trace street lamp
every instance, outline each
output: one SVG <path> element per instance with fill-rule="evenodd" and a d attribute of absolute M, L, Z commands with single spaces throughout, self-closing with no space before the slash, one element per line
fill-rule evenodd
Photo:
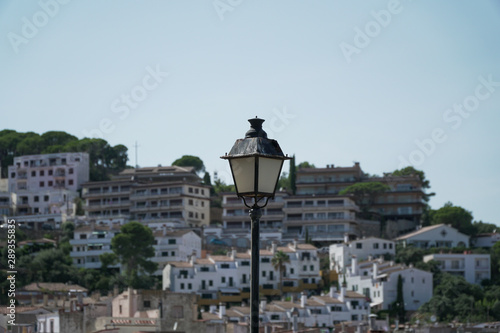
<path fill-rule="evenodd" d="M 274 197 L 279 178 L 284 161 L 291 158 L 284 155 L 277 141 L 267 138 L 267 134 L 262 128 L 263 119 L 256 118 L 248 119 L 251 128 L 246 133 L 245 138 L 237 140 L 229 153 L 220 158 L 229 160 L 237 196 L 243 199 L 244 205 L 250 209 L 249 213 L 251 220 L 251 296 L 250 300 L 251 314 L 251 333 L 257 333 L 259 329 L 259 225 L 262 214 L 261 209 L 266 206 L 269 200 Z"/>

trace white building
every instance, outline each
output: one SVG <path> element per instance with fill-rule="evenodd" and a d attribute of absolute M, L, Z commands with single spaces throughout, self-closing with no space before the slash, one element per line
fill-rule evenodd
<path fill-rule="evenodd" d="M 333 244 L 329 246 L 330 262 L 330 269 L 335 270 L 339 273 L 342 273 L 345 267 L 350 267 L 352 256 L 356 256 L 358 261 L 362 261 L 368 259 L 369 257 L 376 258 L 386 255 L 395 256 L 395 245 L 394 241 L 373 237 L 371 237 L 349 241 L 346 236 L 343 243 Z"/>
<path fill-rule="evenodd" d="M 426 262 L 433 260 L 438 262 L 440 270 L 455 275 L 464 277 L 467 282 L 475 284 L 480 284 L 482 280 L 491 279 L 490 254 L 473 254 L 469 252 L 460 254 L 453 253 L 443 254 L 445 253 L 436 254 L 432 254 L 424 256 L 423 261 Z"/>
<path fill-rule="evenodd" d="M 495 243 L 500 241 L 500 232 L 499 234 L 496 230 L 492 233 L 487 233 L 476 235 L 472 240 L 472 245 L 475 247 L 481 247 L 490 248 L 495 245 Z"/>
<path fill-rule="evenodd" d="M 442 247 L 454 248 L 455 247 L 469 247 L 469 236 L 459 232 L 458 230 L 448 225 L 443 224 L 439 224 L 421 228 L 411 233 L 398 237 L 394 239 L 395 242 L 404 246 L 412 245 L 419 248 Z"/>
<path fill-rule="evenodd" d="M 100 268 L 101 264 L 99 256 L 104 253 L 112 253 L 111 245 L 111 241 L 114 236 L 120 232 L 121 225 L 117 222 L 110 225 L 102 225 L 98 226 L 94 224 L 83 226 L 74 230 L 74 239 L 70 240 L 72 248 L 70 254 L 76 267 L 83 268 Z M 154 275 L 161 275 L 164 267 L 169 261 L 179 261 L 186 260 L 191 255 L 200 256 L 201 252 L 201 239 L 196 233 L 191 230 L 175 230 L 164 228 L 160 228 L 153 231 L 155 242 L 153 246 L 155 250 L 155 256 L 150 260 L 160 265 Z M 121 268 L 120 263 L 110 267 Z"/>
<path fill-rule="evenodd" d="M 163 271 L 163 289 L 167 289 L 173 292 L 194 292 L 200 296 L 199 305 L 213 305 L 222 302 L 240 303 L 244 300 L 249 298 L 250 284 L 250 251 L 241 254 L 232 249 L 231 254 L 224 256 L 214 256 L 210 255 L 204 259 L 197 259 L 191 258 L 189 262 L 169 262 Z M 283 247 L 278 247 L 275 243 L 269 250 L 260 250 L 260 293 L 265 296 L 281 296 L 281 292 L 291 295 L 300 295 L 301 291 L 316 290 L 320 281 L 319 272 L 319 260 L 317 256 L 317 248 L 308 244 L 299 244 L 295 242 Z M 272 266 L 271 259 L 277 251 L 282 251 L 289 256 L 290 262 L 285 264 L 285 269 L 283 273 L 283 288 L 281 288 L 279 274 Z"/>
<path fill-rule="evenodd" d="M 331 327 L 342 322 L 366 322 L 370 311 L 370 307 L 364 296 L 358 293 L 352 291 L 348 291 L 344 288 L 338 293 L 333 287 L 328 294 L 320 296 L 312 296 L 308 298 L 303 292 L 297 300 L 285 301 L 273 301 L 268 303 L 266 300 L 261 300 L 259 308 L 259 316 L 264 326 L 271 326 L 292 327 L 294 323 L 303 325 L 305 327 Z M 202 313 L 203 319 L 207 321 L 214 322 L 222 321 L 226 320 L 230 322 L 240 322 L 249 318 L 250 314 L 250 307 L 233 306 L 227 310 L 225 304 L 221 303 L 218 311 L 215 305 L 210 307 L 210 311 Z"/>
<path fill-rule="evenodd" d="M 432 298 L 433 286 L 433 275 L 429 272 L 417 269 L 411 266 L 397 265 L 392 262 L 384 262 L 381 258 L 374 260 L 362 262 L 358 263 L 355 257 L 353 257 L 351 267 L 347 272 L 346 280 L 348 289 L 358 292 L 370 298 L 372 307 L 383 310 L 388 309 L 391 303 L 395 301 L 397 297 L 397 289 L 398 277 L 401 276 L 403 284 L 403 296 L 406 310 L 414 311 Z"/>

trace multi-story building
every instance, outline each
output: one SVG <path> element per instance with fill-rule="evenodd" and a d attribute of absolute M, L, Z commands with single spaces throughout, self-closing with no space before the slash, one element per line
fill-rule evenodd
<path fill-rule="evenodd" d="M 460 232 L 449 225 L 441 224 L 433 225 L 421 228 L 415 231 L 398 237 L 394 239 L 395 242 L 404 246 L 405 247 L 411 245 L 419 248 L 442 247 L 452 248 L 457 247 L 462 247 L 469 248 L 469 241 L 470 237 Z"/>
<path fill-rule="evenodd" d="M 106 253 L 112 253 L 111 245 L 111 241 L 114 236 L 120 232 L 120 223 L 112 223 L 114 224 L 97 226 L 94 224 L 83 226 L 75 229 L 74 235 L 74 239 L 70 240 L 72 250 L 70 254 L 76 267 L 83 268 L 101 268 L 100 255 Z M 150 260 L 158 264 L 158 269 L 154 274 L 160 276 L 166 264 L 171 261 L 185 261 L 191 256 L 199 257 L 201 253 L 201 239 L 196 233 L 191 230 L 186 229 L 182 230 L 174 230 L 164 227 L 152 231 L 155 239 L 153 246 L 156 254 Z M 117 268 L 121 268 L 120 263 L 110 267 Z"/>
<path fill-rule="evenodd" d="M 394 241 L 373 237 L 366 238 L 349 241 L 346 236 L 344 243 L 333 244 L 329 246 L 330 264 L 330 269 L 342 273 L 346 267 L 350 267 L 353 255 L 359 262 L 371 258 L 376 258 L 388 255 L 393 258 L 395 255 L 395 245 Z"/>
<path fill-rule="evenodd" d="M 276 193 L 274 200 L 270 200 L 268 204 L 263 210 L 260 224 L 261 232 L 265 234 L 263 245 L 268 245 L 273 241 L 285 241 L 290 242 L 296 239 L 304 240 L 307 235 L 312 241 L 328 243 L 341 241 L 346 233 L 353 237 L 359 236 L 360 232 L 355 216 L 358 209 L 351 198 L 331 195 L 317 195 L 313 196 L 303 195 L 291 195 L 284 191 Z M 233 235 L 229 238 L 224 234 L 224 242 L 240 247 L 249 247 L 250 233 L 250 220 L 248 214 L 248 209 L 234 193 L 224 193 L 222 200 L 223 215 L 222 213 L 224 233 Z M 236 238 L 235 242 L 232 238 Z"/>
<path fill-rule="evenodd" d="M 313 196 L 309 195 L 302 195 L 290 196 L 286 198 L 283 210 L 285 213 L 283 239 L 289 240 L 297 238 L 303 239 L 307 236 L 313 241 L 328 244 L 342 241 L 346 233 L 351 239 L 359 236 L 360 232 L 356 218 L 357 207 L 352 200 L 348 197 L 318 194 Z"/>
<path fill-rule="evenodd" d="M 471 242 L 474 247 L 482 247 L 489 248 L 493 247 L 496 243 L 500 241 L 500 233 L 495 230 L 491 233 L 484 233 L 476 235 L 472 238 Z"/>
<path fill-rule="evenodd" d="M 220 302 L 239 303 L 249 299 L 250 285 L 250 252 L 239 253 L 232 249 L 231 254 L 224 256 L 218 256 L 210 255 L 206 258 L 202 259 L 191 258 L 189 262 L 169 262 L 163 272 L 163 288 L 175 292 L 195 293 L 200 296 L 198 304 L 206 306 L 216 304 Z M 296 242 L 280 248 L 275 244 L 267 250 L 260 250 L 260 294 L 271 297 L 282 297 L 280 289 L 285 294 L 298 295 L 303 291 L 316 290 L 320 281 L 319 272 L 319 260 L 317 256 L 317 248 L 308 244 L 300 244 Z M 271 262 L 272 258 L 277 251 L 283 251 L 288 255 L 290 262 L 285 264 L 282 282 L 283 286 L 281 289 L 279 273 L 273 267 Z"/>
<path fill-rule="evenodd" d="M 87 153 L 54 153 L 56 154 L 33 155 L 14 157 L 14 165 L 9 166 L 9 191 L 17 198 L 11 202 L 14 215 L 55 214 L 74 215 L 75 211 L 74 199 L 78 197 L 77 190 L 81 189 L 81 184 L 89 180 L 89 157 Z"/>
<path fill-rule="evenodd" d="M 198 227 L 209 224 L 210 218 L 210 187 L 202 184 L 201 178 L 197 175 L 192 167 L 180 167 L 176 166 L 160 167 L 126 169 L 111 181 L 101 182 L 90 182 L 83 185 L 82 197 L 85 201 L 85 214 L 91 217 L 119 217 L 128 216 L 132 219 L 147 223 L 152 222 L 164 223 L 169 222 L 177 223 L 182 226 Z"/>
<path fill-rule="evenodd" d="M 387 310 L 390 306 L 397 298 L 397 287 L 399 276 L 401 276 L 403 287 L 403 297 L 405 304 L 405 309 L 409 311 L 416 311 L 422 305 L 427 302 L 432 298 L 433 286 L 433 277 L 432 273 L 409 266 L 394 264 L 394 262 L 383 261 L 382 258 L 357 263 L 356 257 L 352 257 L 351 269 L 346 270 L 345 276 L 347 284 L 347 288 L 365 295 L 371 302 L 371 307 L 381 310 Z"/>
<path fill-rule="evenodd" d="M 473 254 L 469 251 L 465 251 L 464 253 L 446 253 L 432 254 L 424 256 L 423 261 L 426 262 L 433 260 L 438 262 L 441 271 L 464 277 L 467 282 L 480 285 L 483 280 L 491 278 L 490 258 L 490 254 Z"/>
<path fill-rule="evenodd" d="M 337 195 L 343 190 L 349 186 L 361 182 L 380 182 L 389 186 L 390 190 L 379 195 L 370 209 L 373 212 L 379 214 L 386 220 L 391 220 L 398 221 L 398 227 L 397 233 L 403 232 L 416 226 L 420 220 L 421 215 L 425 206 L 424 195 L 420 178 L 416 175 L 400 176 L 394 176 L 388 173 L 381 177 L 370 177 L 363 172 L 358 161 L 351 167 L 334 167 L 334 165 L 329 165 L 325 168 L 298 168 L 296 175 L 296 194 L 308 196 L 327 195 Z M 400 222 L 407 221 L 412 222 L 409 224 Z"/>

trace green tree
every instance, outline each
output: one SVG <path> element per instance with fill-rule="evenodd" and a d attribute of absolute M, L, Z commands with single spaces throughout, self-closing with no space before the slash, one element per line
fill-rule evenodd
<path fill-rule="evenodd" d="M 464 209 L 464 208 L 457 206 L 453 206 L 452 202 L 447 202 L 444 206 L 436 210 L 431 213 L 431 225 L 442 224 L 450 225 L 455 228 L 462 233 L 469 235 L 474 235 L 474 227 L 472 224 L 473 217 L 471 212 Z"/>
<path fill-rule="evenodd" d="M 273 268 L 279 272 L 280 284 L 280 290 L 282 293 L 283 289 L 283 273 L 286 269 L 286 263 L 290 263 L 290 259 L 288 255 L 282 251 L 281 250 L 276 252 L 271 260 L 271 264 L 273 265 Z"/>
<path fill-rule="evenodd" d="M 430 188 L 430 184 L 429 180 L 426 179 L 425 174 L 423 171 L 415 169 L 412 165 L 407 167 L 403 168 L 392 172 L 392 175 L 396 176 L 400 176 L 417 175 L 420 179 L 422 186 L 423 189 L 428 189 Z M 427 203 L 430 199 L 430 197 L 435 195 L 435 193 L 428 193 L 424 194 L 423 198 Z"/>
<path fill-rule="evenodd" d="M 307 168 L 315 168 L 315 165 L 310 163 L 306 161 L 299 163 L 297 167 L 298 169 Z"/>
<path fill-rule="evenodd" d="M 125 269 L 125 273 L 127 284 L 135 289 L 141 286 L 141 280 L 146 278 L 145 273 L 152 274 L 157 268 L 157 264 L 149 260 L 154 254 L 153 241 L 154 243 L 154 237 L 151 229 L 138 222 L 129 222 L 121 227 L 121 232 L 114 237 L 111 242 L 112 248 L 114 252 Z"/>
<path fill-rule="evenodd" d="M 475 221 L 474 223 L 473 221 L 474 233 L 475 235 L 485 233 L 492 233 L 499 228 L 498 227 L 498 226 L 494 224 L 490 223 L 486 223 L 481 221 Z"/>
<path fill-rule="evenodd" d="M 182 157 L 176 160 L 172 163 L 172 165 L 184 167 L 185 166 L 189 166 L 193 167 L 196 173 L 203 172 L 205 171 L 205 167 L 203 162 L 199 157 L 191 155 L 183 155 Z"/>
<path fill-rule="evenodd" d="M 397 291 L 396 300 L 394 304 L 396 309 L 396 312 L 400 322 L 403 323 L 405 322 L 405 308 L 403 290 L 403 285 L 402 276 L 398 275 L 397 287 Z"/>
<path fill-rule="evenodd" d="M 363 214 L 365 214 L 369 212 L 377 197 L 381 194 L 385 192 L 390 190 L 389 186 L 380 182 L 360 182 L 349 186 L 338 193 L 341 195 L 351 195 Z"/>

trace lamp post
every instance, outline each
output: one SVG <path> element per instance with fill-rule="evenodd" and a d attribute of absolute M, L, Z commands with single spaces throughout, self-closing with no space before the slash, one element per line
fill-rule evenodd
<path fill-rule="evenodd" d="M 245 138 L 237 140 L 229 153 L 220 158 L 229 160 L 237 196 L 243 199 L 244 205 L 250 209 L 249 213 L 251 220 L 251 284 L 250 288 L 251 294 L 250 300 L 251 316 L 250 320 L 251 328 L 251 333 L 258 333 L 259 325 L 259 226 L 262 213 L 261 208 L 265 207 L 270 199 L 274 197 L 279 178 L 284 161 L 291 158 L 284 155 L 277 141 L 267 138 L 267 134 L 262 128 L 263 119 L 256 118 L 248 119 L 251 128 L 245 133 Z"/>

